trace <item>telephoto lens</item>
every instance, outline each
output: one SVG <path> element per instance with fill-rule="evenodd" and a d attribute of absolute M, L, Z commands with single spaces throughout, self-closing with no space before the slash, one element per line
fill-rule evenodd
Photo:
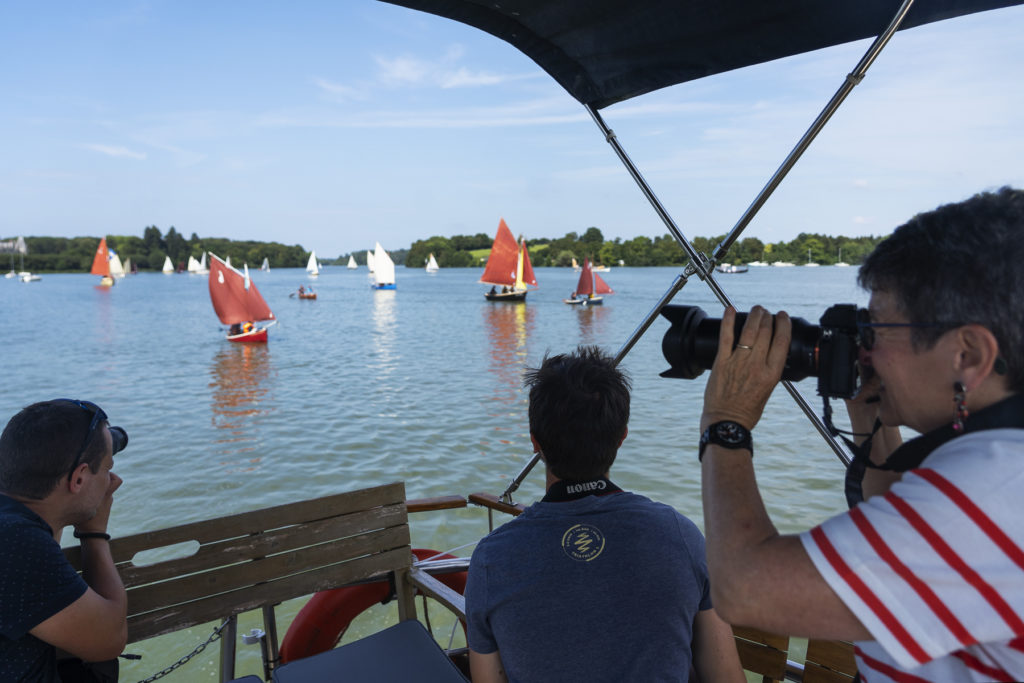
<path fill-rule="evenodd" d="M 818 393 L 823 396 L 849 398 L 855 395 L 858 384 L 857 359 L 857 307 L 852 304 L 838 304 L 827 309 L 821 320 L 822 325 L 814 325 L 799 317 L 792 318 L 792 336 L 781 380 L 798 381 L 811 376 L 818 378 Z M 671 324 L 662 341 L 662 352 L 671 367 L 660 375 L 671 378 L 693 379 L 712 367 L 717 354 L 722 318 L 708 318 L 705 311 L 698 306 L 666 305 L 661 313 Z M 737 313 L 734 336 L 737 341 L 748 313 Z"/>

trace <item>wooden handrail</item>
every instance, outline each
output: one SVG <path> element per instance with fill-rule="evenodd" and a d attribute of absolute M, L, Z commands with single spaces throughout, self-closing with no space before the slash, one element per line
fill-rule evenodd
<path fill-rule="evenodd" d="M 525 510 L 525 506 L 521 504 L 509 504 L 502 501 L 496 495 L 484 493 L 474 493 L 469 495 L 469 502 L 494 510 L 517 516 Z"/>
<path fill-rule="evenodd" d="M 406 506 L 409 513 L 414 513 L 446 509 L 462 508 L 467 507 L 467 501 L 465 497 L 456 495 L 414 499 L 410 499 L 406 501 Z"/>

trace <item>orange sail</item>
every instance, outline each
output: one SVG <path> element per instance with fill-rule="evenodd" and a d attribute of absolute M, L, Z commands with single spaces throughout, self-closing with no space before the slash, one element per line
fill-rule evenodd
<path fill-rule="evenodd" d="M 592 264 L 589 259 L 585 259 L 576 290 L 576 294 L 583 295 L 613 294 L 615 292 L 611 288 L 598 274 L 593 271 Z"/>
<path fill-rule="evenodd" d="M 518 245 L 513 235 L 502 217 L 499 225 L 484 272 L 479 282 L 493 285 L 514 286 L 516 278 Z"/>
<path fill-rule="evenodd" d="M 109 254 L 105 237 L 103 237 L 99 244 L 91 267 L 90 274 L 110 277 Z"/>
<path fill-rule="evenodd" d="M 231 324 L 275 319 L 274 315 L 254 284 L 247 277 L 211 253 L 210 271 L 208 281 L 209 290 L 214 309 L 223 324 Z"/>
<path fill-rule="evenodd" d="M 522 239 L 521 250 L 523 265 L 522 282 L 537 287 L 539 286 L 536 279 L 531 263 L 529 259 L 528 251 L 526 246 L 525 239 Z"/>

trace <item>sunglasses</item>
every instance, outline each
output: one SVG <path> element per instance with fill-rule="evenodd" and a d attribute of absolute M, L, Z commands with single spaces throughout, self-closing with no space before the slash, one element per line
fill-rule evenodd
<path fill-rule="evenodd" d="M 72 404 L 92 414 L 90 424 L 84 440 L 77 452 L 68 474 L 69 482 L 81 461 L 99 426 L 109 418 L 106 414 L 98 405 L 91 402 L 72 399 L 55 399 L 56 402 Z M 126 446 L 128 439 L 126 432 L 121 427 L 111 426 L 109 428 L 112 437 L 113 453 L 117 453 Z"/>
<path fill-rule="evenodd" d="M 872 350 L 875 342 L 875 328 L 894 328 L 898 327 L 921 328 L 937 327 L 942 328 L 950 328 L 959 327 L 963 323 L 945 322 L 913 323 L 873 323 L 869 321 L 869 313 L 867 309 L 862 308 L 857 311 L 858 344 L 866 351 Z"/>

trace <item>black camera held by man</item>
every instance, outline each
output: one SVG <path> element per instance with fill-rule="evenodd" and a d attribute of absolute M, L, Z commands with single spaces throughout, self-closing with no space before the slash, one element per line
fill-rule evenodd
<path fill-rule="evenodd" d="M 855 304 L 836 304 L 826 310 L 820 320 L 820 325 L 814 325 L 799 317 L 792 318 L 792 336 L 782 380 L 798 381 L 810 376 L 818 377 L 818 394 L 827 398 L 853 398 L 859 386 L 858 361 L 858 310 Z M 660 313 L 672 324 L 662 340 L 662 352 L 672 368 L 660 374 L 663 377 L 694 379 L 712 366 L 717 355 L 721 318 L 711 318 L 698 306 L 666 305 Z M 747 318 L 747 313 L 737 313 L 734 338 L 738 339 L 740 330 Z"/>

